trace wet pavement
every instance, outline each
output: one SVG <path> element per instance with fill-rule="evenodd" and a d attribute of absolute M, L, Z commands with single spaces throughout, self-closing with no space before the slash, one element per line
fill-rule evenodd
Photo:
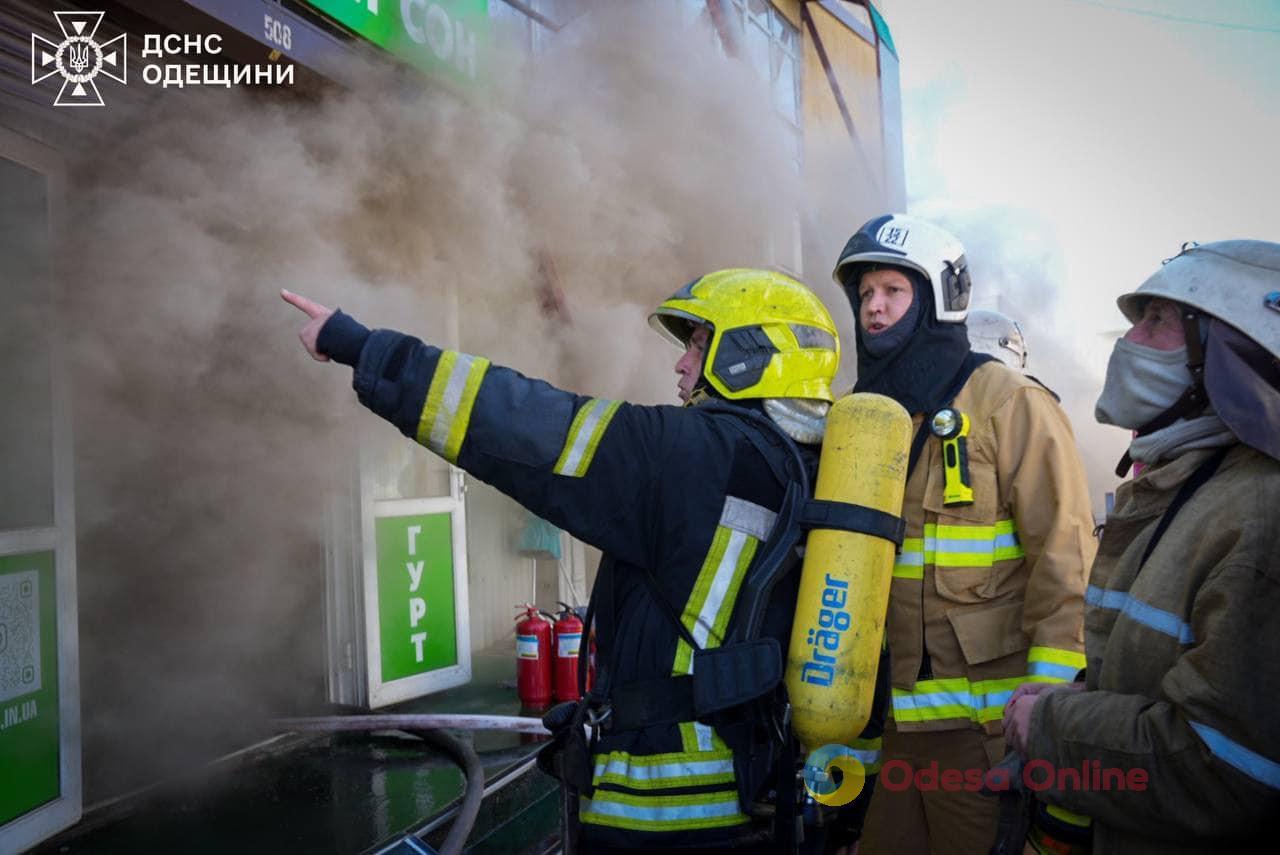
<path fill-rule="evenodd" d="M 432 846 L 442 843 L 452 821 L 443 816 L 463 794 L 463 773 L 446 755 L 406 735 L 394 733 L 287 734 L 221 760 L 185 777 L 87 811 L 81 823 L 32 851 L 39 853 L 90 853 L 142 855 L 149 853 L 358 853 L 379 851 L 406 833 L 418 833 Z M 542 853 L 554 844 L 557 827 L 558 796 L 554 781 L 533 768 L 516 775 L 541 745 L 533 736 L 500 732 L 456 733 L 473 744 L 485 769 L 486 783 L 509 781 L 486 798 L 465 850 L 476 855 Z M 415 713 L 440 712 L 515 715 L 521 712 L 515 691 L 505 685 L 514 679 L 513 654 L 505 649 L 473 655 L 473 680 L 467 685 L 378 712 Z"/>

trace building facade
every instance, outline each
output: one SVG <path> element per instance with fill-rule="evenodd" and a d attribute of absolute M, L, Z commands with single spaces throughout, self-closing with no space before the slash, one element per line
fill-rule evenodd
<path fill-rule="evenodd" d="M 271 716 L 328 709 L 382 709 L 471 679 L 473 656 L 514 656 L 514 604 L 584 605 L 594 576 L 595 550 L 543 525 L 510 500 L 362 418 L 247 387 L 276 390 L 271 381 L 227 382 L 246 369 L 234 356 L 259 345 L 237 339 L 240 313 L 259 312 L 202 290 L 179 315 L 140 283 L 170 275 L 177 294 L 208 260 L 193 246 L 176 256 L 163 228 L 118 253 L 100 251 L 150 194 L 146 167 L 100 174 L 130 158 L 120 147 L 166 131 L 129 127 L 129 117 L 163 107 L 170 123 L 184 118 L 163 100 L 197 88 L 243 89 L 266 125 L 317 110 L 333 94 L 356 89 L 368 69 L 462 104 L 484 102 L 515 73 L 536 80 L 544 68 L 571 66 L 607 3 L 573 0 L 117 0 L 105 2 L 10 0 L 0 7 L 0 475 L 0 767 L 19 770 L 0 777 L 0 850 L 22 849 L 79 821 L 82 810 L 262 739 Z M 905 207 L 897 52 L 880 7 L 850 0 L 655 0 L 642 6 L 657 28 L 695 32 L 690 44 L 754 77 L 757 100 L 741 110 L 779 142 L 757 156 L 798 187 L 771 226 L 742 239 L 759 250 L 748 262 L 785 269 L 838 300 L 826 272 L 855 215 Z M 515 305 L 538 307 L 537 330 L 573 323 L 578 340 L 615 306 L 578 285 L 591 268 L 545 235 L 528 279 L 498 285 L 474 302 L 465 284 L 446 284 L 410 309 L 430 317 L 440 344 L 482 352 L 501 338 L 504 288 Z M 152 332 L 178 318 L 218 335 L 212 364 L 169 349 Z M 220 248 L 254 243 L 236 224 L 257 221 L 259 202 L 230 198 L 228 215 L 197 211 Z M 92 242 L 103 280 L 137 282 L 148 303 L 120 308 L 126 296 L 96 293 L 77 251 Z M 566 386 L 583 377 L 572 342 L 539 349 L 533 365 Z M 321 477 L 290 480 L 299 447 L 330 462 Z M 639 324 L 617 329 L 616 348 L 652 349 L 651 332 Z M 527 175 L 507 186 L 529 191 L 530 221 L 544 216 L 542 190 Z M 662 360 L 633 370 L 645 389 L 668 386 Z M 180 187 L 170 193 L 174 211 L 210 204 L 203 190 L 184 203 Z M 296 206 L 290 201 L 265 222 L 285 230 Z M 301 438 L 298 420 L 324 424 L 322 440 Z M 254 250 L 227 266 L 279 264 Z M 808 205 L 805 198 L 834 190 L 842 206 Z M 527 129 L 557 125 L 550 114 L 523 117 Z M 723 255 L 705 247 L 679 249 L 700 262 Z M 351 269 L 393 279 L 387 268 L 356 262 Z M 99 332 L 121 318 L 129 319 L 127 336 Z M 735 204 L 721 185 L 709 206 Z M 216 147 L 190 162 L 216 163 Z M 155 148 L 155 175 L 167 166 Z"/>

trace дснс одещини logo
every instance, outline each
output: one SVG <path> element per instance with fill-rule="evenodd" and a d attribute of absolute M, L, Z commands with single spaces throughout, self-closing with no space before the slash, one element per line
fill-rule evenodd
<path fill-rule="evenodd" d="M 31 65 L 33 86 L 56 74 L 62 75 L 63 84 L 54 102 L 54 106 L 103 106 L 104 102 L 94 79 L 100 74 L 127 85 L 127 49 L 126 35 L 122 34 L 100 45 L 93 38 L 104 16 L 104 12 L 68 12 L 58 11 L 54 12 L 63 35 L 62 43 L 56 43 L 32 33 Z"/>

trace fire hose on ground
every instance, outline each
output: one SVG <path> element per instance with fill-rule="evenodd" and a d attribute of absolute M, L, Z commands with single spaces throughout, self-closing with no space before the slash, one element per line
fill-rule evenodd
<path fill-rule="evenodd" d="M 465 788 L 450 830 L 440 850 L 443 855 L 458 855 L 471 832 L 486 792 L 484 772 L 478 756 L 470 745 L 447 733 L 444 729 L 463 730 L 494 730 L 542 735 L 550 735 L 538 719 L 507 716 L 448 714 L 388 714 L 293 718 L 276 720 L 275 724 L 282 730 L 296 732 L 370 731 L 397 730 L 410 734 L 439 749 L 456 762 L 464 774 Z"/>

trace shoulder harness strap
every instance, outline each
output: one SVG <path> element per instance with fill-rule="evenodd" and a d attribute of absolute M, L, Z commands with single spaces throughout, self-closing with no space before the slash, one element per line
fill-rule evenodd
<path fill-rule="evenodd" d="M 962 362 L 945 394 L 943 399 L 934 412 L 949 407 L 962 390 L 976 369 L 987 362 L 997 361 L 993 356 L 970 351 Z M 907 476 L 909 480 L 922 453 L 930 432 L 930 424 L 933 414 L 926 412 L 913 440 L 910 452 Z"/>
<path fill-rule="evenodd" d="M 1228 446 L 1220 449 L 1203 461 L 1181 486 L 1159 521 L 1156 529 L 1144 550 L 1139 565 L 1139 570 L 1144 565 L 1167 530 L 1173 519 L 1181 508 L 1189 501 L 1193 494 L 1213 476 L 1233 446 Z"/>

